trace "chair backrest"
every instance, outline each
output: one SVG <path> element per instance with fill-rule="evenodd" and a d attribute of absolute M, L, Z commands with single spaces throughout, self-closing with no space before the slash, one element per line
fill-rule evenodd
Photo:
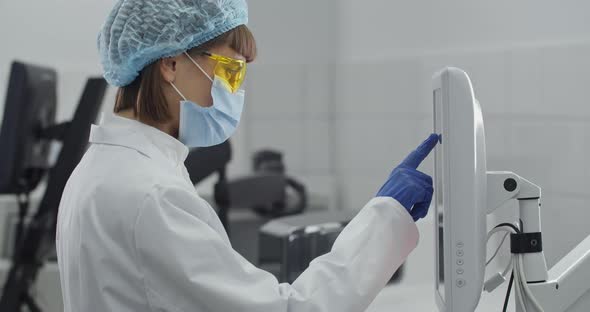
<path fill-rule="evenodd" d="M 232 157 L 231 143 L 228 139 L 227 141 L 219 145 L 203 148 L 197 148 L 191 149 L 185 161 L 185 165 L 189 174 L 192 183 L 196 185 L 206 178 L 215 173 L 220 173 L 220 179 L 225 179 L 225 174 L 226 168 Z"/>
<path fill-rule="evenodd" d="M 281 202 L 285 201 L 285 194 L 287 182 L 286 176 L 281 174 L 258 174 L 250 176 L 244 177 L 233 180 L 228 183 L 228 188 L 229 200 L 232 206 L 247 208 L 251 208 L 260 205 L 266 205 L 270 203 Z"/>

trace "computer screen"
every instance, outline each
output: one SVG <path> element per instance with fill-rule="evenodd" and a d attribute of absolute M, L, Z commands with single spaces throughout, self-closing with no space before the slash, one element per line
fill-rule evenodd
<path fill-rule="evenodd" d="M 434 149 L 434 178 L 435 192 L 434 196 L 435 220 L 435 298 L 440 311 L 464 312 L 473 311 L 477 307 L 483 286 L 485 266 L 486 208 L 486 178 L 485 141 L 482 114 L 467 73 L 457 68 L 448 67 L 434 75 L 432 91 L 433 105 L 433 124 L 434 132 L 440 135 L 440 144 Z"/>
<path fill-rule="evenodd" d="M 48 159 L 50 148 L 50 142 L 39 137 L 40 132 L 46 127 L 51 126 L 55 121 L 57 98 L 57 74 L 53 69 L 17 62 L 12 62 L 10 77 L 7 92 L 2 125 L 0 132 L 0 175 L 0 194 L 12 194 L 28 192 L 35 188 L 40 181 L 49 164 Z"/>
<path fill-rule="evenodd" d="M 435 187 L 435 202 L 436 233 L 436 252 L 438 260 L 436 263 L 437 270 L 436 288 L 442 298 L 445 298 L 444 280 L 445 282 L 444 267 L 444 229 L 443 225 L 444 217 L 444 211 L 443 207 L 444 203 L 443 181 L 442 176 L 442 164 L 443 158 L 442 147 L 444 149 L 442 137 L 440 143 L 434 151 L 435 164 L 434 165 L 435 172 L 434 172 L 436 184 Z M 435 118 L 434 123 L 434 130 L 436 134 L 442 135 L 442 108 L 440 107 L 441 103 L 441 89 L 438 88 L 433 91 L 434 111 Z"/>

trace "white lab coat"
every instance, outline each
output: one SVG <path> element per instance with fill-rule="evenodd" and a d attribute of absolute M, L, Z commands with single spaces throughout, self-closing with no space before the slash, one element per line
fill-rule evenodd
<path fill-rule="evenodd" d="M 91 145 L 66 185 L 60 205 L 57 232 L 57 249 L 65 312 L 99 312 L 153 311 L 194 312 L 357 312 L 365 310 L 418 242 L 418 230 L 409 214 L 396 200 L 383 197 L 372 199 L 346 227 L 335 242 L 331 252 L 314 260 L 293 284 L 280 284 L 273 275 L 257 268 L 232 249 L 227 235 L 212 207 L 196 193 L 183 164 L 188 152 L 187 148 L 174 138 L 156 129 L 138 122 L 109 114 L 103 118 L 101 125 L 92 127 L 90 138 Z"/>

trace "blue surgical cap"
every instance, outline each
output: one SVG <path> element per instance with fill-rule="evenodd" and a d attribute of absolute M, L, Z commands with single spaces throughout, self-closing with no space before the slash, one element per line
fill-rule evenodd
<path fill-rule="evenodd" d="M 117 2 L 98 35 L 98 47 L 102 64 L 104 69 L 104 77 L 113 86 L 124 86 L 130 84 L 144 67 L 156 60 L 166 57 L 177 55 L 192 48 L 196 47 L 238 26 L 247 24 L 248 18 L 247 5 L 245 0 L 121 0 Z"/>

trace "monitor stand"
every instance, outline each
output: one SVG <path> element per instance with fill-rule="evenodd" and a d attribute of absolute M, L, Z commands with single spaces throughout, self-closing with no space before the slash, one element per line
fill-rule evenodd
<path fill-rule="evenodd" d="M 523 253 L 523 270 L 529 290 L 536 299 L 545 312 L 578 312 L 587 311 L 590 304 L 590 256 L 590 236 L 588 236 L 548 271 L 543 251 L 527 253 Z M 522 233 L 537 233 L 540 237 L 541 229 L 540 207 L 541 193 L 540 187 L 521 177 L 511 172 L 487 172 L 487 209 L 488 214 L 507 201 L 513 199 L 518 200 Z M 516 292 L 516 312 L 524 312 L 522 305 L 528 312 L 537 310 L 527 296 L 522 296 L 521 292 Z M 536 239 L 529 242 L 536 245 Z"/>

